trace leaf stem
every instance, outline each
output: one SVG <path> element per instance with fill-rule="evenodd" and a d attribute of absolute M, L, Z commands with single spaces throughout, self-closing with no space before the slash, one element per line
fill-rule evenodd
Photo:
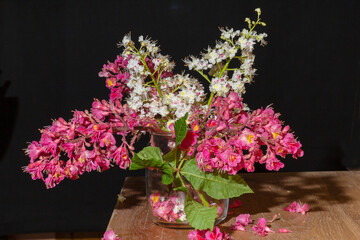
<path fill-rule="evenodd" d="M 224 67 L 221 71 L 219 75 L 219 78 L 222 77 L 222 76 L 226 70 L 231 60 L 232 59 L 228 59 Z"/>
<path fill-rule="evenodd" d="M 210 206 L 209 202 L 205 199 L 204 195 L 199 191 L 195 189 L 194 190 L 198 195 L 202 202 L 205 207 L 210 207 Z"/>
<path fill-rule="evenodd" d="M 211 93 L 210 97 L 208 101 L 207 105 L 210 106 L 212 99 L 214 95 L 214 93 Z"/>
<path fill-rule="evenodd" d="M 184 158 L 183 158 L 180 163 L 178 167 L 177 166 L 177 170 L 179 173 L 182 166 L 186 159 Z"/>
<path fill-rule="evenodd" d="M 211 82 L 209 79 L 202 71 L 196 70 L 199 74 L 201 74 L 210 84 Z"/>
<path fill-rule="evenodd" d="M 163 98 L 162 94 L 160 90 L 156 80 L 155 81 L 154 75 L 158 69 L 152 73 L 149 68 L 145 60 L 146 58 L 146 56 L 142 56 L 139 50 L 138 51 L 134 45 L 133 47 L 136 51 L 138 56 L 139 56 L 141 61 L 145 67 L 146 69 L 150 74 L 150 76 L 158 93 L 161 99 L 162 98 Z"/>

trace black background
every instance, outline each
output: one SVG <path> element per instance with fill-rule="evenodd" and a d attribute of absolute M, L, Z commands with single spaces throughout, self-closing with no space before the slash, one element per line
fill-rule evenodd
<path fill-rule="evenodd" d="M 219 35 L 218 26 L 227 26 L 239 29 L 245 28 L 244 17 L 256 18 L 255 8 L 260 7 L 263 13 L 262 17 L 268 27 L 257 29 L 268 33 L 268 44 L 265 48 L 257 47 L 255 68 L 259 69 L 254 83 L 247 87 L 245 100 L 252 109 L 273 104 L 275 111 L 282 113 L 281 120 L 290 125 L 303 145 L 304 157 L 297 160 L 287 159 L 283 171 L 320 171 L 353 169 L 359 167 L 360 131 L 359 107 L 360 83 L 359 34 L 360 26 L 358 1 L 282 1 L 278 0 L 250 1 L 132 1 L 106 0 L 98 1 L 0 0 L 0 7 L 0 167 L 0 235 L 13 233 L 63 231 L 104 231 L 109 220 L 124 178 L 127 174 L 142 174 L 142 172 L 130 173 L 115 167 L 101 174 L 96 173 L 86 174 L 76 181 L 65 181 L 55 188 L 47 191 L 41 181 L 32 181 L 29 175 L 22 173 L 21 167 L 29 162 L 23 151 L 28 142 L 40 139 L 38 129 L 51 124 L 51 120 L 60 117 L 69 119 L 74 109 L 83 110 L 89 108 L 93 98 L 107 99 L 108 92 L 103 79 L 97 75 L 106 60 L 114 60 L 119 51 L 115 45 L 131 30 L 134 40 L 140 35 L 148 35 L 159 41 L 163 54 L 169 54 L 177 64 L 176 71 L 186 70 L 181 60 L 190 54 L 196 55 L 209 45 L 213 46 Z"/>

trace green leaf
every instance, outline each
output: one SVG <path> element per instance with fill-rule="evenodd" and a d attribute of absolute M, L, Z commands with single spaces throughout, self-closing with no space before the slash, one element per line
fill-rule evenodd
<path fill-rule="evenodd" d="M 136 170 L 140 169 L 149 168 L 149 167 L 158 169 L 163 173 L 162 176 L 162 181 L 164 184 L 168 184 L 172 183 L 174 178 L 172 169 L 169 165 L 168 163 L 164 162 L 161 154 L 161 150 L 157 147 L 145 147 L 143 150 L 138 153 L 135 153 L 130 166 L 129 169 L 132 170 Z"/>
<path fill-rule="evenodd" d="M 183 175 L 192 185 L 195 189 L 204 191 L 211 197 L 215 199 L 224 199 L 236 197 L 246 193 L 254 193 L 244 180 L 238 175 L 219 174 L 212 172 L 204 172 L 197 167 L 196 163 L 196 159 L 191 160 L 186 162 L 180 171 L 181 175 Z"/>
<path fill-rule="evenodd" d="M 176 168 L 176 162 L 180 159 L 181 151 L 176 147 L 173 149 L 165 155 L 163 156 L 163 160 L 167 162 L 172 166 L 170 167 Z"/>
<path fill-rule="evenodd" d="M 136 170 L 151 167 L 158 168 L 162 166 L 164 162 L 163 161 L 160 149 L 156 147 L 145 147 L 144 149 L 137 153 L 136 152 L 133 158 L 129 169 L 132 170 Z"/>
<path fill-rule="evenodd" d="M 175 141 L 176 145 L 178 145 L 182 142 L 185 137 L 187 133 L 187 126 L 186 122 L 188 115 L 188 113 L 186 113 L 186 115 L 184 117 L 177 120 L 174 125 L 175 133 Z"/>
<path fill-rule="evenodd" d="M 166 171 L 162 170 L 162 183 L 166 185 L 171 184 L 173 182 L 174 178 L 172 174 L 171 169 L 169 170 L 171 171 Z"/>
<path fill-rule="evenodd" d="M 185 202 L 185 208 L 184 208 L 187 220 L 191 226 L 195 228 L 201 230 L 210 228 L 208 229 L 212 230 L 213 229 L 217 212 L 217 207 L 206 207 L 201 204 L 193 199 L 188 193 Z"/>

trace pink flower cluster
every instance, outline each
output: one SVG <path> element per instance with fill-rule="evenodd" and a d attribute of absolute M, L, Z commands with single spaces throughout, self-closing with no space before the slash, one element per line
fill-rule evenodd
<path fill-rule="evenodd" d="M 113 62 L 108 62 L 108 64 L 104 64 L 101 72 L 99 72 L 99 76 L 101 77 L 105 77 L 106 78 L 105 83 L 106 87 L 107 87 L 111 90 L 110 96 L 110 100 L 115 101 L 113 100 L 122 99 L 123 95 L 123 93 L 128 93 L 129 89 L 126 84 L 130 77 L 130 74 L 124 70 L 128 64 L 130 58 L 125 58 L 121 56 L 117 56 L 117 59 Z"/>
<path fill-rule="evenodd" d="M 181 192 L 175 192 L 169 196 L 161 196 L 160 193 L 155 193 L 150 195 L 149 198 L 149 202 L 153 212 L 154 217 L 157 217 L 168 222 L 185 221 L 186 221 L 186 216 L 184 210 L 185 197 L 185 193 Z"/>
<path fill-rule="evenodd" d="M 217 227 L 213 227 L 215 228 L 211 231 L 210 229 L 202 230 L 190 231 L 190 233 L 188 235 L 188 239 L 191 240 L 230 240 L 231 238 L 229 235 L 224 232 L 223 232 Z"/>
<path fill-rule="evenodd" d="M 216 170 L 234 175 L 240 170 L 244 169 L 249 172 L 253 172 L 255 162 L 266 164 L 266 169 L 277 171 L 285 165 L 276 156 L 284 158 L 287 154 L 291 154 L 295 158 L 303 156 L 300 143 L 294 137 L 290 130 L 289 126 L 282 127 L 282 124 L 278 118 L 280 114 L 277 114 L 269 107 L 264 110 L 260 109 L 250 112 L 243 110 L 242 100 L 236 92 L 232 92 L 226 97 L 217 97 L 210 106 L 213 110 L 213 114 L 204 122 L 204 135 L 201 142 L 197 148 L 196 160 L 199 168 L 211 172 Z M 266 154 L 261 150 L 261 146 L 266 146 Z"/>
<path fill-rule="evenodd" d="M 134 150 L 133 145 L 136 138 L 140 135 L 139 126 L 157 127 L 156 121 L 148 119 L 139 119 L 134 111 L 127 106 L 121 104 L 118 100 L 111 102 L 95 100 L 92 105 L 92 113 L 85 111 L 75 111 L 72 119 L 68 122 L 61 118 L 54 121 L 51 126 L 41 130 L 41 140 L 30 143 L 26 151 L 30 158 L 30 164 L 23 169 L 32 175 L 32 179 L 39 179 L 43 180 L 48 188 L 51 188 L 66 178 L 76 179 L 85 172 L 98 171 L 102 172 L 111 167 L 111 162 L 116 163 L 119 167 L 124 169 L 128 168 L 131 162 L 129 151 Z M 130 144 L 126 140 L 126 136 L 130 133 L 134 134 Z M 116 141 L 116 135 L 120 137 L 120 141 Z M 116 142 L 120 142 L 119 146 Z"/>
<path fill-rule="evenodd" d="M 293 202 L 289 205 L 290 206 L 284 208 L 283 210 L 291 212 L 295 212 L 300 213 L 303 215 L 305 215 L 308 210 L 309 212 L 309 208 L 310 209 L 308 204 L 307 203 L 301 204 L 301 202 L 297 202 L 295 201 Z"/>

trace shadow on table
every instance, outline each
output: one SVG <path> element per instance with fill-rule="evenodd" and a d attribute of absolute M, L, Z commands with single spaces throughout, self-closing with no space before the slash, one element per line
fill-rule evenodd
<path fill-rule="evenodd" d="M 126 178 L 124 184 L 122 188 L 123 189 L 121 193 L 127 199 L 124 199 L 123 203 L 118 202 L 115 207 L 115 209 L 122 209 L 126 208 L 128 209 L 133 208 L 138 206 L 140 202 L 146 200 L 145 191 L 145 177 L 141 177 L 137 176 L 138 177 L 131 177 L 134 179 L 130 180 L 132 178 L 130 177 Z"/>
<path fill-rule="evenodd" d="M 341 203 L 345 203 L 353 199 L 345 191 L 342 180 L 341 181 L 334 171 L 334 174 L 314 176 L 302 173 L 264 173 L 252 175 L 248 174 L 244 175 L 243 177 L 254 192 L 254 194 L 245 194 L 239 198 L 242 202 L 242 206 L 234 211 L 234 217 L 241 213 L 248 213 L 251 215 L 259 213 L 274 212 L 270 209 L 276 209 L 280 210 L 287 206 L 294 201 L 300 201 L 309 204 L 311 211 L 324 211 L 323 203 L 327 206 Z M 271 174 L 271 178 L 265 176 L 267 174 Z"/>

